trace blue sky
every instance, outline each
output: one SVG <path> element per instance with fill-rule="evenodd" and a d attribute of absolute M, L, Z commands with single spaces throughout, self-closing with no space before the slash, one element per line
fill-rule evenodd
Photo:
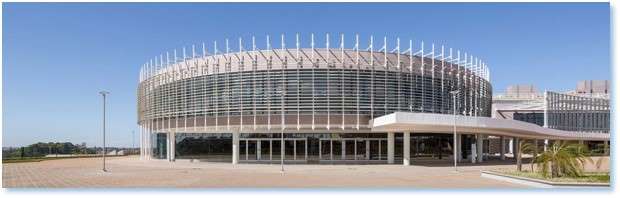
<path fill-rule="evenodd" d="M 358 32 L 362 38 L 369 36 L 411 39 L 462 49 L 485 60 L 491 71 L 491 77 L 495 92 L 502 92 L 508 84 L 534 84 L 541 90 L 563 91 L 573 89 L 579 79 L 611 79 L 610 58 L 609 8 L 607 3 L 522 3 L 518 4 L 476 3 L 402 3 L 382 4 L 376 3 L 354 4 L 333 3 L 325 4 L 254 4 L 232 3 L 228 4 L 112 3 L 62 4 L 58 3 L 3 3 L 3 67 L 3 146 L 18 146 L 40 141 L 65 141 L 101 145 L 101 99 L 97 92 L 103 89 L 110 91 L 109 103 L 109 146 L 131 146 L 131 131 L 135 130 L 137 143 L 136 106 L 136 94 L 139 66 L 150 58 L 172 49 L 203 42 L 222 41 L 227 37 L 233 39 L 255 35 L 262 39 L 266 34 L 279 35 L 284 32 L 292 37 L 298 31 L 306 38 L 313 32 L 321 35 L 328 32 L 334 35 L 341 33 L 352 35 Z"/>

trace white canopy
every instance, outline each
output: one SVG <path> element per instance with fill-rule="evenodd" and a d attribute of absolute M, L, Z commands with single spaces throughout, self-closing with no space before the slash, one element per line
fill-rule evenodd
<path fill-rule="evenodd" d="M 501 119 L 485 117 L 479 117 L 456 115 L 456 129 L 458 133 L 464 133 L 469 134 L 480 133 L 489 135 L 506 136 L 535 139 L 568 140 L 588 140 L 601 141 L 610 139 L 609 133 L 582 132 L 574 131 L 566 131 L 547 128 L 525 122 L 515 120 Z M 400 132 L 407 131 L 411 132 L 438 133 L 452 133 L 454 124 L 454 115 L 444 114 L 422 113 L 397 112 L 376 118 L 370 121 L 371 131 Z"/>

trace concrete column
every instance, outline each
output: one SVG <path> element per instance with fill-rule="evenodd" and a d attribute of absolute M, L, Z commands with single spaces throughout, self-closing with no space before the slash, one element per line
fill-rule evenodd
<path fill-rule="evenodd" d="M 457 132 L 457 142 L 456 140 L 457 144 L 456 146 L 457 152 L 457 162 L 460 162 L 461 161 L 463 157 L 462 156 L 462 134 L 458 134 Z"/>
<path fill-rule="evenodd" d="M 549 141 L 550 140 L 546 139 L 544 141 L 543 151 L 547 151 L 548 147 Z"/>
<path fill-rule="evenodd" d="M 395 145 L 394 147 L 395 140 L 394 142 L 395 136 L 394 132 L 388 132 L 388 136 L 387 141 L 388 143 L 387 148 L 388 150 L 387 154 L 388 164 L 393 164 L 394 162 L 394 153 Z"/>
<path fill-rule="evenodd" d="M 500 136 L 500 158 L 501 160 L 505 160 L 505 140 L 504 136 Z"/>
<path fill-rule="evenodd" d="M 171 132 L 170 135 L 170 161 L 174 162 L 176 158 L 176 134 L 175 132 Z"/>
<path fill-rule="evenodd" d="M 370 160 L 370 141 L 368 140 L 366 140 L 365 149 L 366 156 L 366 160 Z"/>
<path fill-rule="evenodd" d="M 357 149 L 357 142 L 359 141 L 355 140 L 354 141 L 354 160 L 355 160 L 359 159 L 357 157 L 357 152 L 358 154 Z"/>
<path fill-rule="evenodd" d="M 282 141 L 281 139 L 280 141 L 280 152 L 281 162 L 284 163 L 282 162 L 286 159 L 285 154 L 286 154 L 285 151 L 286 153 L 285 144 L 286 140 Z"/>
<path fill-rule="evenodd" d="M 240 136 L 239 132 L 234 132 L 232 133 L 233 139 L 232 158 L 232 164 L 238 164 L 239 158 L 239 142 Z"/>
<path fill-rule="evenodd" d="M 347 141 L 343 140 L 341 142 L 341 159 L 344 160 L 346 159 L 346 142 Z"/>
<path fill-rule="evenodd" d="M 145 127 L 143 134 L 143 150 L 141 150 L 145 153 L 143 154 L 144 159 L 148 160 L 149 159 L 147 151 L 148 151 L 147 147 L 150 142 L 147 140 L 149 140 L 147 134 L 147 130 Z"/>
<path fill-rule="evenodd" d="M 333 157 L 333 140 L 330 139 L 330 160 L 331 160 L 335 159 Z"/>
<path fill-rule="evenodd" d="M 144 141 L 143 149 L 144 153 L 144 158 L 148 160 L 149 158 L 150 160 L 149 146 L 151 143 L 149 135 L 148 137 L 148 132 L 146 128 L 143 135 Z"/>
<path fill-rule="evenodd" d="M 477 145 L 476 143 L 472 143 L 471 146 L 471 157 L 470 159 L 472 164 L 475 164 L 476 163 L 477 147 L 476 149 Z"/>
<path fill-rule="evenodd" d="M 261 140 L 257 140 L 256 147 L 257 160 L 261 160 L 261 154 L 262 156 L 261 149 Z"/>
<path fill-rule="evenodd" d="M 519 144 L 521 140 L 520 139 L 515 137 L 514 139 L 513 137 L 513 153 L 515 160 L 516 158 L 516 157 L 519 153 L 520 155 L 519 150 Z"/>
<path fill-rule="evenodd" d="M 142 128 L 140 126 L 140 146 L 139 144 L 140 148 L 139 152 L 140 156 L 140 159 L 144 159 L 144 154 L 143 156 L 144 152 L 143 147 L 144 143 L 143 134 Z"/>
<path fill-rule="evenodd" d="M 381 147 L 382 149 L 381 145 L 382 147 L 381 141 L 382 143 L 381 139 L 379 142 L 378 140 L 378 146 L 379 144 L 378 149 L 378 159 L 381 160 L 382 158 L 382 152 Z"/>
<path fill-rule="evenodd" d="M 509 141 L 508 145 L 508 149 L 509 149 L 508 153 L 510 153 L 514 155 L 514 138 L 511 138 Z"/>
<path fill-rule="evenodd" d="M 318 148 L 319 153 L 318 151 L 319 159 L 320 160 L 322 160 L 322 140 L 319 140 L 318 143 L 319 143 L 318 146 L 319 150 Z"/>
<path fill-rule="evenodd" d="M 481 134 L 477 134 L 476 136 L 476 140 L 477 158 L 477 162 L 482 162 L 483 160 L 483 142 L 484 136 Z"/>
<path fill-rule="evenodd" d="M 169 161 L 173 160 L 171 158 L 171 138 L 170 134 L 172 133 L 168 132 L 170 133 L 166 133 L 166 159 Z"/>
<path fill-rule="evenodd" d="M 405 166 L 409 166 L 410 164 L 410 132 L 403 132 L 403 165 Z"/>
<path fill-rule="evenodd" d="M 143 147 L 144 155 L 144 159 L 150 159 L 149 146 L 151 143 L 149 135 L 148 137 L 148 132 L 146 128 L 143 135 L 144 142 Z"/>
<path fill-rule="evenodd" d="M 147 159 L 152 159 L 153 157 L 153 144 L 157 144 L 156 140 L 153 140 L 153 133 L 152 135 L 151 131 L 147 131 L 147 138 L 148 138 L 147 142 L 148 142 L 146 147 L 147 151 L 146 150 L 147 155 Z"/>
<path fill-rule="evenodd" d="M 143 132 L 141 127 L 139 125 L 139 136 L 140 134 L 139 139 L 139 146 L 140 150 L 139 151 L 140 158 L 142 161 L 143 157 L 143 142 L 144 144 L 143 137 Z"/>

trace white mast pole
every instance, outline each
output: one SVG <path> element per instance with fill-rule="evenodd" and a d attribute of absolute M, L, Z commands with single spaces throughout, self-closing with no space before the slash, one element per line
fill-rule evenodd
<path fill-rule="evenodd" d="M 326 94 L 327 102 L 327 125 L 326 127 L 329 131 L 330 127 L 330 119 L 331 121 L 330 112 L 330 95 L 329 97 L 330 89 L 330 70 L 329 72 L 330 64 L 330 57 L 331 55 L 329 47 L 330 45 L 329 38 L 329 33 L 326 33 L 326 52 L 325 50 L 326 55 L 327 73 L 328 73 L 327 80 L 327 93 L 329 94 Z"/>
<path fill-rule="evenodd" d="M 297 75 L 297 86 L 298 90 L 301 89 L 300 86 L 300 72 L 299 70 L 301 65 L 300 54 L 300 48 L 299 33 L 296 33 L 296 57 L 297 63 L 296 61 Z M 300 97 L 298 92 L 297 97 L 297 130 L 300 130 Z"/>
<path fill-rule="evenodd" d="M 225 40 L 226 54 L 229 54 L 230 50 L 229 52 L 229 40 L 227 37 Z"/>
<path fill-rule="evenodd" d="M 206 51 L 206 47 L 204 42 L 202 42 L 202 56 L 205 57 L 206 57 L 207 53 Z"/>
<path fill-rule="evenodd" d="M 285 38 L 284 34 L 281 34 L 281 49 L 284 50 L 285 48 Z"/>
<path fill-rule="evenodd" d="M 296 36 L 296 58 L 299 62 L 300 54 L 299 52 L 300 48 L 299 33 L 297 33 Z"/>
<path fill-rule="evenodd" d="M 178 61 L 177 55 L 177 51 L 178 50 L 174 49 L 174 65 L 175 63 L 175 66 Z"/>
<path fill-rule="evenodd" d="M 441 45 L 441 82 L 442 96 L 445 96 L 445 85 L 444 81 L 445 77 L 445 62 L 444 45 Z M 440 108 L 442 109 L 439 111 L 443 111 L 445 106 L 445 104 L 443 101 Z"/>
<path fill-rule="evenodd" d="M 255 36 L 252 36 L 252 51 L 256 51 L 256 49 Z"/>
<path fill-rule="evenodd" d="M 421 41 L 421 63 L 420 70 L 422 82 L 424 81 L 424 72 L 425 74 L 424 67 L 425 64 L 424 59 L 425 56 L 424 51 L 424 41 Z M 421 97 L 422 101 L 420 105 L 421 105 L 421 112 L 422 112 L 426 111 L 424 109 L 425 106 L 424 101 L 424 96 Z M 424 90 L 424 83 L 421 83 L 422 90 L 420 91 L 423 92 Z"/>
<path fill-rule="evenodd" d="M 461 63 L 460 56 L 461 58 L 460 51 L 461 50 L 457 50 L 457 62 L 456 60 L 457 66 L 456 70 L 457 80 L 457 90 L 461 90 L 461 82 L 460 67 Z M 460 99 L 459 97 L 459 101 L 456 102 L 459 104 L 460 104 L 461 97 Z M 461 94 L 462 91 L 458 91 L 460 92 L 456 94 Z M 460 105 L 458 107 L 460 110 Z"/>
<path fill-rule="evenodd" d="M 413 43 L 411 39 L 409 41 L 409 50 L 408 48 L 409 54 L 409 62 L 410 76 L 411 80 L 410 81 L 410 89 L 413 90 L 414 79 L 413 76 Z M 410 102 L 409 106 L 410 112 L 413 112 L 413 91 L 410 91 Z"/>
<path fill-rule="evenodd" d="M 341 33 L 341 41 L 340 45 L 341 51 L 341 61 L 342 65 L 341 72 L 342 70 L 341 77 L 341 95 L 344 96 L 344 70 L 346 67 L 345 59 L 344 44 L 344 34 Z M 344 131 L 345 127 L 345 97 L 342 97 L 342 113 L 341 111 L 342 117 L 342 122 L 341 127 Z"/>
<path fill-rule="evenodd" d="M 214 41 L 214 55 L 218 55 L 217 42 L 218 41 Z"/>
<path fill-rule="evenodd" d="M 163 56 L 163 54 L 160 54 L 159 59 L 161 60 L 159 61 L 161 66 L 162 66 L 164 70 L 167 69 L 166 65 L 164 65 Z"/>
<path fill-rule="evenodd" d="M 192 44 L 192 58 L 196 58 L 195 44 Z"/>
<path fill-rule="evenodd" d="M 400 65 L 401 67 L 400 62 L 401 62 L 400 59 L 400 54 L 401 56 L 400 49 L 400 39 L 401 38 L 397 37 L 397 61 L 398 59 L 397 67 L 399 70 L 400 73 Z"/>
<path fill-rule="evenodd" d="M 383 45 L 382 49 L 384 50 L 384 67 L 386 67 L 386 74 L 387 72 L 387 66 L 388 68 L 387 59 L 387 38 L 385 35 L 383 41 Z"/>
<path fill-rule="evenodd" d="M 357 105 L 356 124 L 356 129 L 359 129 L 360 123 L 359 124 L 360 118 L 360 106 L 359 101 L 360 103 L 359 88 L 359 71 L 361 68 L 360 69 L 359 58 L 359 34 L 356 34 L 355 37 L 355 46 L 356 60 L 357 72 L 356 93 L 356 101 Z"/>
<path fill-rule="evenodd" d="M 267 50 L 271 50 L 270 37 L 269 35 L 266 35 L 266 42 Z"/>
<path fill-rule="evenodd" d="M 315 62 L 314 64 L 315 59 L 314 57 L 315 51 L 314 46 L 315 48 L 314 33 L 311 33 L 311 59 L 310 61 L 312 65 L 312 88 L 312 129 L 313 131 L 315 128 L 315 106 L 314 99 L 315 95 L 314 78 L 314 74 Z"/>
<path fill-rule="evenodd" d="M 399 75 L 398 80 L 398 84 L 397 89 L 398 89 L 397 93 L 398 93 L 397 99 L 397 103 L 398 107 L 397 106 L 397 111 L 400 111 L 401 105 L 401 78 L 400 76 L 402 71 L 401 70 L 401 63 L 400 56 L 401 58 L 400 43 L 400 39 L 401 38 L 397 37 L 397 44 L 396 48 L 397 52 L 397 67 Z"/>

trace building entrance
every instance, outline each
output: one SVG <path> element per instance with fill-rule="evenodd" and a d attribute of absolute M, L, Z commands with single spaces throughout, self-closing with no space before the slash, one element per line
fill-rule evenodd
<path fill-rule="evenodd" d="M 280 138 L 240 138 L 240 161 L 253 162 L 261 162 L 280 161 L 282 158 L 282 153 L 284 153 L 284 161 L 297 161 L 302 162 L 308 160 L 308 138 L 284 138 L 283 140 Z M 284 143 L 284 147 L 282 150 L 282 141 Z"/>
<path fill-rule="evenodd" d="M 374 160 L 378 161 L 383 160 L 387 160 L 387 138 L 320 138 L 318 147 L 319 151 L 319 161 L 369 161 Z"/>
<path fill-rule="evenodd" d="M 240 153 L 239 160 L 243 162 L 268 162 L 272 163 L 280 161 L 284 152 L 284 160 L 288 162 L 313 163 L 348 161 L 387 161 L 387 138 L 328 138 L 306 137 L 304 138 L 284 138 L 283 140 L 279 138 L 240 138 Z M 284 148 L 280 147 L 282 142 L 284 142 Z"/>

